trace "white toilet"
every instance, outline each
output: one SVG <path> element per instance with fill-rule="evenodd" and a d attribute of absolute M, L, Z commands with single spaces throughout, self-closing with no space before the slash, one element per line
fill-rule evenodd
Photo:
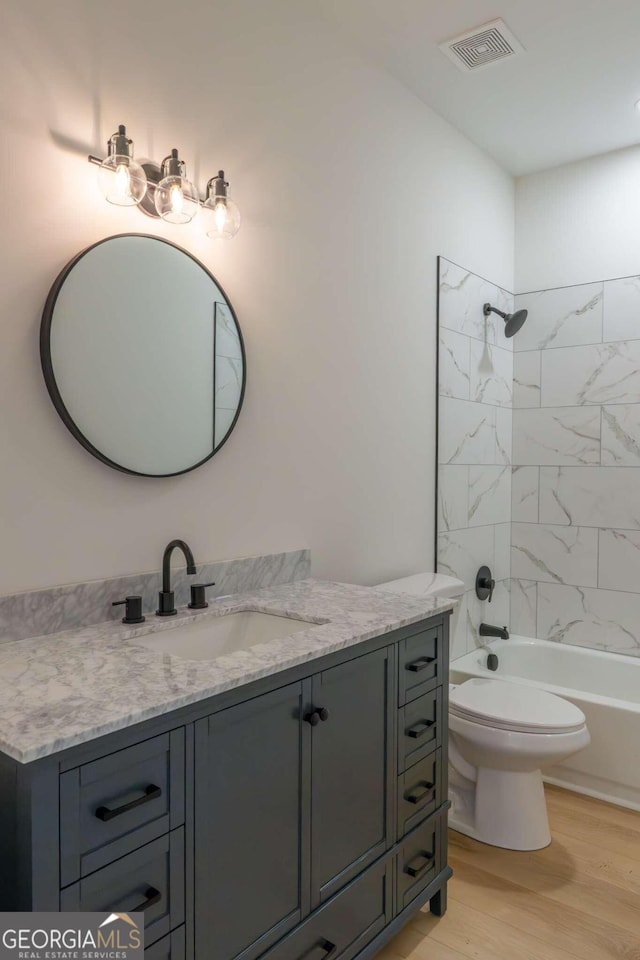
<path fill-rule="evenodd" d="M 551 841 L 541 770 L 565 759 L 591 743 L 583 712 L 572 703 L 545 691 L 498 679 L 472 678 L 459 685 L 450 685 L 449 728 L 449 797 L 452 803 L 449 818 L 449 827 L 488 844 L 515 850 L 534 850 L 547 846 Z M 381 584 L 376 588 L 410 595 L 460 597 L 465 589 L 461 581 L 439 574 L 425 573 Z"/>
<path fill-rule="evenodd" d="M 572 703 L 545 691 L 502 680 L 472 678 L 457 686 L 450 686 L 449 724 L 449 794 L 452 804 L 449 819 L 450 827 L 485 843 L 515 850 L 534 850 L 547 846 L 551 842 L 541 769 L 559 762 L 590 744 L 590 737 L 582 711 Z"/>

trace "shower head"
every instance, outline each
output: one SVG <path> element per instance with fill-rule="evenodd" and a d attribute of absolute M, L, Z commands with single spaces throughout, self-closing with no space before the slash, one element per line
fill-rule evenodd
<path fill-rule="evenodd" d="M 493 307 L 488 303 L 485 303 L 483 307 L 483 314 L 487 318 L 492 312 L 502 317 L 505 322 L 505 336 L 509 338 L 513 337 L 521 328 L 527 319 L 528 313 L 527 309 L 519 310 L 512 314 L 506 314 L 497 308 Z"/>
<path fill-rule="evenodd" d="M 505 336 L 509 338 L 513 337 L 521 328 L 524 324 L 528 315 L 527 309 L 517 310 L 514 314 L 506 316 L 505 331 Z"/>

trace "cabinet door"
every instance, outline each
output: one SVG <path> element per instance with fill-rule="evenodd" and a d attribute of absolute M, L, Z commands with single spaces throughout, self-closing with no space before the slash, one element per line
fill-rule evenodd
<path fill-rule="evenodd" d="M 302 722 L 302 683 L 296 683 L 222 711 L 196 724 L 195 861 L 195 938 L 196 960 L 230 960 L 241 955 L 247 960 L 260 954 L 301 920 L 303 906 L 301 870 L 302 836 L 306 823 L 303 813 L 302 741 L 308 737 L 307 725 Z"/>
<path fill-rule="evenodd" d="M 312 906 L 317 906 L 383 853 L 392 840 L 389 818 L 392 808 L 390 793 L 394 786 L 391 776 L 393 738 L 391 734 L 392 687 L 389 649 L 383 649 L 342 664 L 315 676 L 312 681 L 312 705 L 306 716 L 327 711 L 326 719 L 311 725 L 312 756 L 311 799 L 311 844 Z"/>

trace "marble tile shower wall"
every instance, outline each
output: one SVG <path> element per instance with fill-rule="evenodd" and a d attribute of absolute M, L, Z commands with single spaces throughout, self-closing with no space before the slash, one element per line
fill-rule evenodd
<path fill-rule="evenodd" d="M 511 589 L 511 623 L 513 631 L 521 634 L 640 656 L 640 277 L 635 277 L 516 296 L 516 307 L 529 309 L 529 320 L 514 339 Z"/>
<path fill-rule="evenodd" d="M 513 311 L 512 295 L 481 278 L 440 257 L 439 266 L 439 336 L 438 542 L 437 551 L 438 570 L 464 580 L 465 590 L 452 643 L 452 657 L 458 657 L 478 645 L 478 625 L 483 619 L 498 625 L 509 624 L 510 532 L 513 359 L 512 342 L 504 337 L 504 320 L 494 315 L 483 317 L 483 303 L 489 302 L 506 312 Z M 497 583 L 492 605 L 477 600 L 474 589 L 477 570 L 482 564 L 490 565 Z"/>

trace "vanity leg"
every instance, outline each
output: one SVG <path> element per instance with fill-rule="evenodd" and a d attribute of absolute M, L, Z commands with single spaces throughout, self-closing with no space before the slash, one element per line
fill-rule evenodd
<path fill-rule="evenodd" d="M 445 882 L 438 892 L 431 897 L 429 902 L 430 906 L 430 912 L 435 915 L 440 917 L 445 914 L 447 906 L 447 883 Z"/>

